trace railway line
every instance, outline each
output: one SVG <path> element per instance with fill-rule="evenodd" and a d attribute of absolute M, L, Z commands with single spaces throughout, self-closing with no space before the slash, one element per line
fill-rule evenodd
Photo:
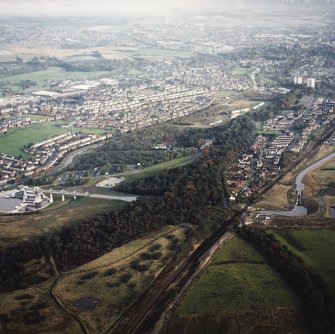
<path fill-rule="evenodd" d="M 267 186 L 254 198 L 250 198 L 247 204 L 239 211 L 237 211 L 228 219 L 196 249 L 186 258 L 178 264 L 171 262 L 161 274 L 156 279 L 150 287 L 139 300 L 132 305 L 130 307 L 113 327 L 109 328 L 106 333 L 127 334 L 139 334 L 145 332 L 148 327 L 153 324 L 151 318 L 153 314 L 157 315 L 162 299 L 169 288 L 173 286 L 185 271 L 197 265 L 202 257 L 215 245 L 234 222 L 237 217 L 243 214 L 254 201 L 268 190 L 284 176 L 288 172 L 294 169 L 302 161 L 314 153 L 317 148 L 335 132 L 335 125 L 333 121 L 323 136 L 312 145 L 308 147 L 304 154 L 303 154 L 287 168 L 272 182 Z"/>
<path fill-rule="evenodd" d="M 228 219 L 213 233 L 206 239 L 186 258 L 176 265 L 175 261 L 170 262 L 163 272 L 159 275 L 150 287 L 139 300 L 130 307 L 113 327 L 105 333 L 128 334 L 143 333 L 145 329 L 150 323 L 150 319 L 153 314 L 157 313 L 157 310 L 160 305 L 161 298 L 164 297 L 165 292 L 175 283 L 176 283 L 185 271 L 192 268 L 193 266 L 197 266 L 200 260 L 220 239 L 223 235 L 235 221 L 235 219 L 242 213 L 236 213 Z"/>

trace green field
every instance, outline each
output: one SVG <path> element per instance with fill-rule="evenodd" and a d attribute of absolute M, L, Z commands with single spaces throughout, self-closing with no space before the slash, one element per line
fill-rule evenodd
<path fill-rule="evenodd" d="M 256 123 L 255 121 L 256 131 L 261 132 L 263 131 L 263 127 L 264 123 L 263 121 L 257 121 Z"/>
<path fill-rule="evenodd" d="M 33 114 L 28 114 L 23 116 L 24 118 L 28 118 L 32 121 L 47 120 L 48 118 L 48 116 Z"/>
<path fill-rule="evenodd" d="M 127 181 L 128 182 L 133 182 L 139 179 L 149 177 L 158 174 L 164 170 L 177 167 L 183 166 L 188 164 L 194 161 L 196 157 L 196 155 L 192 155 L 192 156 L 185 157 L 171 160 L 170 161 L 159 164 L 149 167 L 137 170 L 138 171 L 127 174 L 123 174 L 123 175 Z"/>
<path fill-rule="evenodd" d="M 275 131 L 256 131 L 256 134 L 259 135 L 265 135 L 263 136 L 270 135 L 278 136 L 281 134 L 279 133 L 281 132 L 277 131 L 273 130 Z"/>
<path fill-rule="evenodd" d="M 226 241 L 216 253 L 207 269 L 200 277 L 177 310 L 177 314 L 180 316 L 197 313 L 201 313 L 221 311 L 234 311 L 238 312 L 272 308 L 273 307 L 295 307 L 299 306 L 299 300 L 282 279 L 275 271 L 266 264 L 264 258 L 250 245 L 235 236 Z"/>
<path fill-rule="evenodd" d="M 333 74 L 335 74 L 335 67 L 330 67 L 332 68 L 326 68 L 325 70 L 330 73 Z"/>
<path fill-rule="evenodd" d="M 295 254 L 303 259 L 305 263 L 313 269 L 316 273 L 320 275 L 329 286 L 335 298 L 335 262 L 333 256 L 335 253 L 335 230 L 331 229 L 319 229 L 317 230 L 293 230 L 271 231 L 281 243 L 285 244 Z"/>
<path fill-rule="evenodd" d="M 246 75 L 250 72 L 249 71 L 247 68 L 241 67 L 236 67 L 238 68 L 234 68 L 231 72 L 232 75 L 239 75 L 241 76 Z"/>
<path fill-rule="evenodd" d="M 229 97 L 236 94 L 236 93 L 230 90 L 223 90 L 219 92 L 219 96 L 222 97 Z"/>
<path fill-rule="evenodd" d="M 24 146 L 30 143 L 35 143 L 54 136 L 72 131 L 68 128 L 62 128 L 61 126 L 67 124 L 64 122 L 55 121 L 51 122 L 31 125 L 26 127 L 10 129 L 6 134 L 0 134 L 0 152 L 5 154 L 17 156 L 21 155 L 24 159 L 31 156 L 23 151 Z M 76 132 L 99 134 L 103 134 L 107 131 L 98 129 L 89 129 L 76 129 Z"/>
<path fill-rule="evenodd" d="M 104 71 L 90 72 L 70 72 L 58 67 L 51 67 L 45 70 L 22 74 L 4 78 L 0 79 L 0 85 L 7 85 L 11 87 L 14 91 L 19 92 L 24 90 L 19 86 L 20 82 L 27 80 L 30 80 L 37 83 L 37 85 L 25 90 L 26 91 L 36 91 L 43 88 L 50 88 L 50 81 L 65 80 L 63 79 L 79 80 L 92 79 L 109 76 L 109 72 Z"/>
<path fill-rule="evenodd" d="M 177 50 L 167 49 L 145 48 L 147 49 L 143 49 L 137 50 L 131 54 L 131 57 L 136 58 L 167 58 L 169 59 L 177 57 L 187 58 L 193 56 L 193 53 L 189 51 Z"/>

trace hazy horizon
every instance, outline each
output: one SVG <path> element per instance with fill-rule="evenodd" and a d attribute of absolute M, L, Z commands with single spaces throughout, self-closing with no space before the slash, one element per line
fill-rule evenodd
<path fill-rule="evenodd" d="M 98 2 L 91 0 L 57 0 L 53 1 L 33 0 L 0 0 L 1 10 L 1 16 L 8 16 L 66 17 L 74 17 L 72 16 L 87 17 L 99 16 L 106 17 L 132 17 L 155 16 L 199 15 L 206 13 L 219 13 L 223 11 L 229 11 L 238 15 L 240 11 L 243 12 L 247 11 L 256 12 L 266 9 L 271 13 L 271 7 L 279 4 L 274 2 L 270 7 L 265 1 L 261 1 L 231 0 L 209 0 L 205 1 L 187 0 L 172 0 L 168 1 L 158 0 L 127 0 L 123 1 L 109 0 L 101 0 Z"/>

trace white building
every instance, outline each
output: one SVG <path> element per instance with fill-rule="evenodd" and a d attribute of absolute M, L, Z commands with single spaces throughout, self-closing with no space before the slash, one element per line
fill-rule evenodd
<path fill-rule="evenodd" d="M 314 89 L 315 89 L 315 79 L 313 78 L 308 78 L 307 81 L 307 87 Z"/>

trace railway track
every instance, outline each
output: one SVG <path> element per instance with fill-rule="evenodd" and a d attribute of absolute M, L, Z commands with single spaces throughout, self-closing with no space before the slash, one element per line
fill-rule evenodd
<path fill-rule="evenodd" d="M 128 334 L 143 333 L 145 328 L 149 325 L 152 314 L 157 313 L 157 310 L 160 305 L 160 301 L 166 292 L 181 276 L 185 271 L 197 265 L 199 261 L 223 235 L 234 222 L 236 218 L 241 213 L 236 213 L 228 219 L 215 231 L 206 239 L 186 258 L 176 265 L 175 261 L 170 262 L 163 272 L 155 280 L 138 301 L 133 304 L 124 314 L 118 322 L 105 333 Z"/>

